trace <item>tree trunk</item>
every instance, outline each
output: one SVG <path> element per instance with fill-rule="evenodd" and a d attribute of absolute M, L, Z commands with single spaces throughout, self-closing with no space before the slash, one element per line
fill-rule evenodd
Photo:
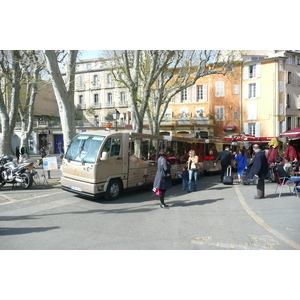
<path fill-rule="evenodd" d="M 1 93 L 0 100 L 0 109 L 1 123 L 0 144 L 0 156 L 13 153 L 11 146 L 11 142 L 14 131 L 16 120 L 17 111 L 19 102 L 20 91 L 21 73 L 20 64 L 19 66 L 21 56 L 20 55 L 20 51 L 15 50 L 10 52 L 11 56 L 11 69 L 9 68 L 5 70 L 3 68 L 2 72 L 5 72 L 6 81 L 9 81 L 11 85 L 11 89 L 10 100 L 7 106 L 4 102 L 4 99 Z"/>
<path fill-rule="evenodd" d="M 74 96 L 76 61 L 78 50 L 71 50 L 68 52 L 66 68 L 66 78 L 64 82 L 62 75 L 60 71 L 56 53 L 56 51 L 52 50 L 45 50 L 44 52 L 46 59 L 48 69 L 50 74 L 52 78 L 52 82 L 58 106 L 61 122 L 64 139 L 64 148 L 66 152 L 67 148 L 76 134 L 75 121 Z"/>

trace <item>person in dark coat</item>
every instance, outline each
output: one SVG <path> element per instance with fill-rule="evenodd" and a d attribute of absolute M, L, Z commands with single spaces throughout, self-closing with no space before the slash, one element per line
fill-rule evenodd
<path fill-rule="evenodd" d="M 221 163 L 221 168 L 222 166 L 221 175 L 221 182 L 223 182 L 224 175 L 226 174 L 228 166 L 229 167 L 231 168 L 231 155 L 229 146 L 226 146 L 224 151 L 221 151 L 215 161 L 214 165 L 215 167 L 217 163 L 220 159 Z"/>
<path fill-rule="evenodd" d="M 258 144 L 254 144 L 253 146 L 254 156 L 248 167 L 246 175 L 246 178 L 251 179 L 255 177 L 259 178 L 257 186 L 257 196 L 253 197 L 256 199 L 260 199 L 265 197 L 265 179 L 269 178 L 270 174 L 269 171 L 268 162 L 265 154 L 260 148 Z"/>
<path fill-rule="evenodd" d="M 20 151 L 19 146 L 16 146 L 16 151 L 15 149 L 16 154 L 15 152 L 17 160 L 17 164 L 19 164 L 20 154 L 21 154 Z"/>
<path fill-rule="evenodd" d="M 153 187 L 156 189 L 156 193 L 157 193 L 159 189 L 160 203 L 160 207 L 163 208 L 168 208 L 169 206 L 164 203 L 165 194 L 166 190 L 170 189 L 172 188 L 171 173 L 171 167 L 166 158 L 166 154 L 164 150 L 159 151 L 159 157 L 157 163 L 158 168 L 157 171 L 154 181 Z M 164 178 L 166 174 L 170 174 L 169 178 Z"/>

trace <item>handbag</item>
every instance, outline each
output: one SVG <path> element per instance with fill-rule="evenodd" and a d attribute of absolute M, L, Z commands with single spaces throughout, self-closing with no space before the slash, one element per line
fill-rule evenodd
<path fill-rule="evenodd" d="M 193 161 L 191 164 L 191 168 L 192 170 L 196 170 L 196 165 Z"/>
<path fill-rule="evenodd" d="M 259 177 L 255 176 L 253 178 L 253 185 L 258 185 L 259 179 Z"/>

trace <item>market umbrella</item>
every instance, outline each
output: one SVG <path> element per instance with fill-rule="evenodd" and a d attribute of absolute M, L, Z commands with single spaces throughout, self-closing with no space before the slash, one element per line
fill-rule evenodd
<path fill-rule="evenodd" d="M 295 128 L 285 132 L 280 135 L 280 138 L 286 137 L 290 139 L 296 139 L 300 138 L 300 127 L 297 127 Z"/>

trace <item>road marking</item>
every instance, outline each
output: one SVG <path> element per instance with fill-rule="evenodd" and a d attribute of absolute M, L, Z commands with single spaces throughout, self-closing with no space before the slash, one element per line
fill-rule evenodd
<path fill-rule="evenodd" d="M 16 200 L 4 194 L 1 194 L 1 198 L 2 197 L 12 202 L 15 202 Z M 8 203 L 4 203 L 2 204 L 6 204 Z M 2 205 L 1 203 L 0 205 Z"/>
<path fill-rule="evenodd" d="M 274 250 L 274 246 L 278 245 L 278 242 L 273 239 L 273 237 L 264 235 L 265 236 L 257 236 L 259 237 L 252 236 L 249 243 L 241 244 L 237 244 L 231 243 L 231 244 L 219 242 L 215 242 L 213 241 L 211 236 L 204 236 L 193 239 L 191 241 L 192 244 L 202 245 L 206 245 L 216 247 L 227 249 L 244 250 L 261 250 L 259 249 L 266 250 L 264 249 L 270 250 Z"/>
<path fill-rule="evenodd" d="M 58 192 L 45 194 L 32 197 L 24 199 L 20 199 L 20 200 L 12 198 L 4 194 L 1 194 L 1 198 L 2 197 L 10 201 L 11 202 L 0 203 L 0 205 L 4 205 L 12 203 L 25 201 L 30 200 L 41 198 L 54 195 L 62 193 L 64 193 L 64 191 L 60 191 Z"/>
<path fill-rule="evenodd" d="M 249 215 L 251 217 L 261 226 L 282 241 L 290 246 L 295 249 L 300 250 L 300 244 L 297 243 L 292 240 L 290 240 L 287 238 L 282 234 L 270 226 L 261 218 L 256 214 L 246 202 L 246 201 L 239 188 L 237 185 L 234 185 L 235 191 L 241 204 L 245 210 Z"/>

